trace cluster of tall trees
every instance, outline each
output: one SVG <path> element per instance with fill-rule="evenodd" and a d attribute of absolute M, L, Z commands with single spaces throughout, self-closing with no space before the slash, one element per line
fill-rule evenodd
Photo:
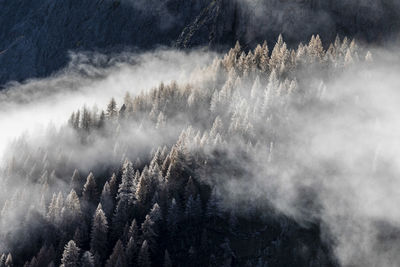
<path fill-rule="evenodd" d="M 372 60 L 371 54 L 362 52 L 353 41 L 338 39 L 325 50 L 319 36 L 313 36 L 308 45 L 300 44 L 297 49 L 289 49 L 280 35 L 271 53 L 267 44 L 259 45 L 252 51 L 243 51 L 238 43 L 223 58 L 216 58 L 210 66 L 193 74 L 196 80 L 188 84 L 162 84 L 146 93 L 133 97 L 127 94 L 120 105 L 112 98 L 105 111 L 91 110 L 86 107 L 73 113 L 66 126 L 60 130 L 50 129 L 47 134 L 48 144 L 44 147 L 38 147 L 23 138 L 12 145 L 7 168 L 2 172 L 0 235 L 1 266 L 117 266 L 265 266 L 283 265 L 310 266 L 334 266 L 334 261 L 321 240 L 312 243 L 305 254 L 298 248 L 305 245 L 301 240 L 306 235 L 318 238 L 317 229 L 304 230 L 288 218 L 276 213 L 266 204 L 226 200 L 222 184 L 232 179 L 245 179 L 252 154 L 261 155 L 263 164 L 270 164 L 279 159 L 285 143 L 293 137 L 292 114 L 310 103 L 321 101 L 325 87 L 322 81 L 364 57 L 367 62 Z M 92 166 L 88 169 L 75 167 L 80 153 L 65 153 L 67 146 L 74 142 L 83 150 L 97 144 L 96 139 L 110 140 L 115 145 L 113 151 L 101 150 L 111 160 L 104 166 Z M 166 138 L 160 146 L 152 147 L 152 140 L 148 140 L 151 152 L 134 158 L 132 140 L 121 137 L 133 127 L 137 127 L 141 132 L 154 131 L 174 138 Z M 313 77 L 320 82 L 316 85 L 304 77 L 304 73 L 317 73 Z M 65 141 L 66 129 L 72 132 L 74 139 Z"/>

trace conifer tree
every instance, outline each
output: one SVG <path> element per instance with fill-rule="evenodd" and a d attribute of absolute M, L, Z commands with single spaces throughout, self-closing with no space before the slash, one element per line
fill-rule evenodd
<path fill-rule="evenodd" d="M 138 241 L 136 240 L 132 237 L 130 237 L 127 244 L 126 249 L 126 259 L 127 263 L 129 266 L 133 266 L 137 263 L 138 251 Z"/>
<path fill-rule="evenodd" d="M 83 182 L 78 170 L 76 169 L 75 169 L 71 178 L 70 187 L 80 196 L 82 192 Z"/>
<path fill-rule="evenodd" d="M 117 177 L 115 173 L 113 173 L 109 180 L 109 183 L 111 195 L 114 199 L 115 198 L 117 197 L 118 189 L 118 182 Z"/>
<path fill-rule="evenodd" d="M 121 184 L 119 186 L 117 199 L 118 201 L 113 219 L 113 234 L 114 238 L 119 236 L 122 232 L 126 222 L 129 221 L 133 203 L 134 203 L 135 199 L 134 172 L 132 162 L 126 160 L 123 167 Z"/>
<path fill-rule="evenodd" d="M 161 220 L 162 220 L 162 214 L 160 206 L 159 207 L 158 203 L 155 203 L 149 214 L 151 220 L 156 223 L 157 222 Z"/>
<path fill-rule="evenodd" d="M 78 197 L 75 191 L 72 189 L 70 193 L 68 195 L 66 199 L 64 207 L 62 210 L 62 223 L 63 227 L 67 233 L 69 233 L 73 234 L 80 221 L 82 215 L 80 202 Z"/>
<path fill-rule="evenodd" d="M 175 234 L 178 228 L 178 224 L 180 220 L 180 213 L 179 208 L 177 204 L 175 199 L 173 199 L 172 198 L 171 203 L 168 209 L 167 220 L 167 226 L 169 231 L 171 235 Z"/>
<path fill-rule="evenodd" d="M 83 200 L 92 205 L 95 205 L 98 201 L 98 195 L 96 182 L 94 176 L 92 172 L 90 172 L 87 178 L 83 188 L 82 197 Z"/>
<path fill-rule="evenodd" d="M 151 267 L 151 265 L 150 256 L 148 243 L 145 239 L 142 244 L 138 258 L 138 266 L 141 267 Z"/>
<path fill-rule="evenodd" d="M 80 249 L 78 248 L 73 240 L 70 240 L 65 246 L 61 261 L 61 267 L 78 267 L 80 263 L 80 256 L 79 258 Z"/>
<path fill-rule="evenodd" d="M 100 200 L 100 202 L 103 208 L 105 215 L 109 218 L 112 214 L 112 213 L 114 206 L 114 199 L 112 195 L 110 186 L 108 182 L 108 180 L 104 185 L 101 195 Z"/>
<path fill-rule="evenodd" d="M 109 103 L 107 107 L 107 114 L 108 118 L 113 118 L 117 116 L 118 115 L 117 106 L 116 102 L 114 98 L 112 98 Z"/>
<path fill-rule="evenodd" d="M 82 256 L 81 261 L 80 267 L 94 267 L 96 266 L 94 257 L 90 251 L 85 251 Z M 99 266 L 98 264 L 97 266 Z"/>
<path fill-rule="evenodd" d="M 147 240 L 147 245 L 148 245 L 150 250 L 153 252 L 155 251 L 157 246 L 156 241 L 157 234 L 156 233 L 155 229 L 155 225 L 153 221 L 151 219 L 149 215 L 146 215 L 146 217 L 144 221 L 141 226 L 141 228 L 142 236 L 143 240 Z"/>
<path fill-rule="evenodd" d="M 121 240 L 118 240 L 115 245 L 112 253 L 107 261 L 106 265 L 104 266 L 109 267 L 122 267 L 126 266 L 125 250 Z"/>
<path fill-rule="evenodd" d="M 100 203 L 97 209 L 93 218 L 91 236 L 90 248 L 90 252 L 95 256 L 96 262 L 98 264 L 100 264 L 104 258 L 107 252 L 107 238 L 108 226 L 107 219 L 102 209 L 101 205 Z"/>

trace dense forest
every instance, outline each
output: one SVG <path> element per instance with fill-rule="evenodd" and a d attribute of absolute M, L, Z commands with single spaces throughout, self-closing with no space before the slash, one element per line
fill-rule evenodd
<path fill-rule="evenodd" d="M 280 35 L 274 45 L 260 44 L 252 50 L 242 49 L 239 42 L 226 54 L 216 58 L 210 66 L 195 70 L 189 83 L 170 82 L 136 95 L 128 93 L 121 102 L 112 98 L 107 106 L 100 109 L 85 106 L 75 111 L 60 129 L 50 125 L 40 136 L 23 135 L 10 144 L 4 156 L 7 163 L 0 176 L 0 266 L 61 266 L 66 267 L 89 266 L 335 266 L 355 264 L 373 266 L 366 255 L 370 250 L 360 250 L 357 259 L 340 258 L 341 241 L 335 237 L 335 228 L 327 227 L 320 215 L 326 209 L 320 195 L 327 191 L 309 184 L 320 182 L 311 177 L 320 175 L 331 181 L 340 174 L 340 157 L 334 158 L 328 155 L 317 161 L 312 151 L 315 133 L 310 129 L 329 127 L 326 118 L 342 116 L 343 111 L 367 122 L 372 116 L 361 104 L 365 99 L 356 95 L 337 96 L 332 85 L 336 78 L 357 69 L 368 84 L 368 70 L 374 63 L 373 54 L 359 47 L 355 41 L 337 37 L 334 43 L 325 45 L 317 34 L 306 44 L 291 50 Z M 372 156 L 359 158 L 360 166 L 369 165 Z"/>

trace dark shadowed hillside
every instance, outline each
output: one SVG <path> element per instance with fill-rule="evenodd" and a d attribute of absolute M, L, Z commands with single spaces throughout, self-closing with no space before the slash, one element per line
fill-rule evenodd
<path fill-rule="evenodd" d="M 43 0 L 32 1 L 22 0 L 0 0 L 0 85 L 13 80 L 22 81 L 28 78 L 46 76 L 63 67 L 68 61 L 68 51 L 92 50 L 106 52 L 116 52 L 129 49 L 152 49 L 160 45 L 188 48 L 201 45 L 209 46 L 214 49 L 222 49 L 232 46 L 236 40 L 240 40 L 245 47 L 253 47 L 264 40 L 272 41 L 279 33 L 283 33 L 289 45 L 307 40 L 312 34 L 319 33 L 326 41 L 333 41 L 336 34 L 359 38 L 368 42 L 380 42 L 390 39 L 399 27 L 398 4 L 396 0 L 381 0 L 377 1 L 365 0 L 344 1 L 302 0 L 175 0 L 84 0 L 80 1 L 66 0 L 61 1 Z"/>

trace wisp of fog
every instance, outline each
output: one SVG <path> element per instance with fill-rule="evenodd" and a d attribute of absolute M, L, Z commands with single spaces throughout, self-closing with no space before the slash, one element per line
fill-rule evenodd
<path fill-rule="evenodd" d="M 210 52 L 206 53 L 198 51 L 188 53 L 171 50 L 161 49 L 153 52 L 137 54 L 126 53 L 111 57 L 94 53 L 71 54 L 71 59 L 68 67 L 48 78 L 28 81 L 21 84 L 12 84 L 0 93 L 0 124 L 4 130 L 0 131 L 0 154 L 3 154 L 8 143 L 25 132 L 33 134 L 40 132 L 37 128 L 46 128 L 50 123 L 58 127 L 66 122 L 71 113 L 84 105 L 90 108 L 97 106 L 103 108 L 112 96 L 119 100 L 128 92 L 133 96 L 157 86 L 161 82 L 169 82 L 173 80 L 186 83 L 191 72 L 196 69 L 210 63 L 215 54 Z"/>

